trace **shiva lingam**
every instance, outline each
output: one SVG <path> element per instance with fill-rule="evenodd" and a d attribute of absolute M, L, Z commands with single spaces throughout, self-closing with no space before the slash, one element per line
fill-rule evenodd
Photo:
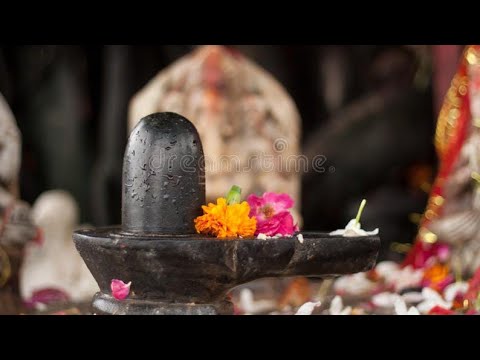
<path fill-rule="evenodd" d="M 263 239 L 249 238 L 233 238 L 219 239 L 195 233 L 194 219 L 203 213 L 201 207 L 205 202 L 205 176 L 203 150 L 199 135 L 190 121 L 176 113 L 155 113 L 142 118 L 131 134 L 125 151 L 123 167 L 122 226 L 118 227 L 78 230 L 73 235 L 76 247 L 100 287 L 100 292 L 93 297 L 93 308 L 97 314 L 233 314 L 233 306 L 226 298 L 228 291 L 241 284 L 264 277 L 305 276 L 321 277 L 361 272 L 372 268 L 378 254 L 381 239 L 377 236 L 344 237 L 318 233 L 303 233 L 304 240 L 300 242 L 295 236 Z M 129 298 L 118 300 L 111 296 L 110 286 L 112 279 L 121 279 L 132 283 Z"/>

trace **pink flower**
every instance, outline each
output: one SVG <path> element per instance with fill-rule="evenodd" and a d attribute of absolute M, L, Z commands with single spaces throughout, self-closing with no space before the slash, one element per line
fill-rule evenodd
<path fill-rule="evenodd" d="M 113 279 L 111 282 L 111 288 L 113 297 L 118 300 L 122 300 L 128 297 L 130 290 L 131 283 L 130 281 L 127 285 L 122 281 L 117 279 Z"/>
<path fill-rule="evenodd" d="M 294 222 L 293 218 L 289 210 L 294 205 L 294 201 L 289 195 L 265 192 L 262 197 L 252 194 L 248 196 L 247 201 L 250 207 L 250 217 L 254 216 L 257 220 L 257 226 L 255 235 L 262 233 L 268 236 L 274 236 L 278 234 L 284 235 L 293 235 L 294 231 L 298 231 L 298 226 Z"/>

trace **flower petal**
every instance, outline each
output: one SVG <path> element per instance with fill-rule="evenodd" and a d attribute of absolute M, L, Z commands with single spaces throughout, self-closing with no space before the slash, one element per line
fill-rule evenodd
<path fill-rule="evenodd" d="M 130 291 L 131 281 L 127 284 L 125 284 L 122 280 L 114 279 L 111 282 L 111 289 L 113 297 L 118 300 L 122 300 L 128 297 Z"/>
<path fill-rule="evenodd" d="M 311 315 L 315 308 L 320 306 L 321 304 L 321 302 L 319 301 L 317 302 L 308 302 L 304 304 L 299 308 L 295 314 L 296 315 Z"/>
<path fill-rule="evenodd" d="M 284 211 L 286 211 L 291 208 L 292 208 L 294 204 L 294 201 L 288 194 L 282 193 L 265 192 L 263 196 L 263 201 L 264 199 L 265 204 L 269 204 L 274 208 L 274 212 L 277 213 Z"/>

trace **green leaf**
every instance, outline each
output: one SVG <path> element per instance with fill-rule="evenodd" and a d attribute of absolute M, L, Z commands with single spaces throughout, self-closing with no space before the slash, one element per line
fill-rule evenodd
<path fill-rule="evenodd" d="M 227 204 L 230 205 L 235 204 L 240 202 L 241 198 L 241 188 L 238 186 L 234 185 L 230 190 L 227 195 L 226 200 L 227 200 Z"/>

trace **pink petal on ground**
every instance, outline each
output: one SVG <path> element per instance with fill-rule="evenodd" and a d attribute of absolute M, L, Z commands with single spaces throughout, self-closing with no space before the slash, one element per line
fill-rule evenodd
<path fill-rule="evenodd" d="M 131 283 L 130 281 L 127 285 L 122 281 L 117 279 L 113 279 L 111 283 L 111 288 L 113 297 L 118 300 L 122 300 L 128 297 L 130 290 Z"/>
<path fill-rule="evenodd" d="M 70 301 L 70 297 L 67 293 L 60 289 L 50 288 L 45 288 L 33 292 L 32 297 L 24 302 L 24 303 L 27 308 L 34 308 L 38 304 L 44 304 L 46 305 L 61 302 L 66 302 Z"/>

